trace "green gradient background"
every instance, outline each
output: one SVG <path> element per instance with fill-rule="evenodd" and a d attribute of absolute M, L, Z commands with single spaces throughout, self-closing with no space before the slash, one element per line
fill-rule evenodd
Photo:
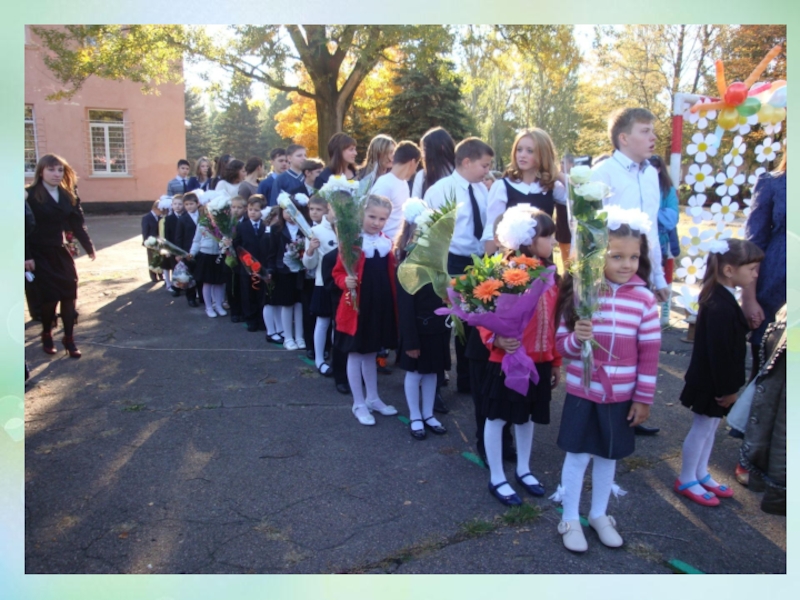
<path fill-rule="evenodd" d="M 567 600 L 599 596 L 662 598 L 758 594 L 785 595 L 795 580 L 796 555 L 792 552 L 798 529 L 797 488 L 790 500 L 788 524 L 789 575 L 765 580 L 750 576 L 737 577 L 736 582 L 709 578 L 663 578 L 657 583 L 627 576 L 514 578 L 505 576 L 433 577 L 413 581 L 409 576 L 202 576 L 24 576 L 24 510 L 23 505 L 24 449 L 21 432 L 23 385 L 23 209 L 21 204 L 23 129 L 21 116 L 23 103 L 24 24 L 150 22 L 185 22 L 188 15 L 195 23 L 242 22 L 268 18 L 275 22 L 452 23 L 526 22 L 533 23 L 787 23 L 790 38 L 800 18 L 800 4 L 795 0 L 606 0 L 562 0 L 547 3 L 536 0 L 508 0 L 501 2 L 409 0 L 395 4 L 313 0 L 308 2 L 207 2 L 167 3 L 157 0 L 102 2 L 95 0 L 39 0 L 28 7 L 20 1 L 4 7 L 0 38 L 2 85 L 0 105 L 0 189 L 7 191 L 0 201 L 0 222 L 13 223 L 0 262 L 4 282 L 9 281 L 6 293 L 0 295 L 0 599 L 114 599 L 158 600 L 315 597 L 336 598 L 487 597 L 519 596 L 558 597 Z M 797 426 L 800 421 L 800 370 L 789 369 L 790 477 L 792 484 L 797 484 Z M 800 312 L 800 280 L 794 267 L 789 270 L 790 333 L 789 360 L 794 367 L 800 364 Z M 789 210 L 789 256 L 800 257 L 800 210 Z M 789 178 L 790 199 L 798 197 L 800 181 Z M 789 81 L 800 72 L 790 60 Z M 730 552 L 748 551 L 731 547 Z"/>

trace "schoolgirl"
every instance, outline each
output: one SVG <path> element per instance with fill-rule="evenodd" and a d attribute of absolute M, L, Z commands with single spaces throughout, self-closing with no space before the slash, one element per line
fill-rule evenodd
<path fill-rule="evenodd" d="M 355 162 L 357 155 L 357 149 L 355 139 L 343 132 L 338 132 L 330 138 L 327 148 L 330 159 L 327 165 L 315 180 L 313 185 L 315 189 L 320 189 L 328 180 L 332 176 L 343 176 L 350 180 L 355 178 L 357 169 Z"/>
<path fill-rule="evenodd" d="M 194 258 L 195 264 L 193 275 L 198 283 L 198 287 L 202 286 L 202 295 L 206 313 L 209 318 L 214 318 L 228 314 L 224 307 L 225 297 L 226 267 L 219 243 L 206 226 L 198 222 L 189 252 L 189 259 Z M 223 242 L 230 244 L 231 240 L 223 239 Z M 200 212 L 207 210 L 206 207 L 201 207 Z"/>

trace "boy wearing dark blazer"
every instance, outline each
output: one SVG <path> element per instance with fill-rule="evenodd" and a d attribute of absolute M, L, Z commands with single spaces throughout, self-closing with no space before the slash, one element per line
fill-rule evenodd
<path fill-rule="evenodd" d="M 293 144 L 288 146 L 286 151 L 288 159 L 289 168 L 275 179 L 272 185 L 269 200 L 269 206 L 276 206 L 278 196 L 281 192 L 285 192 L 291 195 L 297 193 L 307 194 L 304 177 L 302 171 L 302 166 L 306 159 L 306 148 L 299 145 Z"/>
<path fill-rule="evenodd" d="M 142 236 L 143 244 L 150 237 L 159 237 L 159 222 L 161 218 L 161 211 L 158 206 L 159 201 L 155 201 L 150 212 L 143 216 L 141 222 Z M 163 275 L 150 270 L 150 266 L 153 260 L 158 254 L 158 250 L 147 248 L 147 261 L 151 282 L 156 282 L 163 279 Z"/>
<path fill-rule="evenodd" d="M 266 228 L 262 220 L 261 205 L 263 198 L 258 195 L 254 195 L 247 201 L 247 216 L 237 225 L 235 238 L 233 243 L 235 248 L 242 248 L 251 254 L 255 259 L 264 264 L 264 259 L 261 255 L 261 240 L 265 233 Z M 261 313 L 261 288 L 254 289 L 251 278 L 240 262 L 239 287 L 242 315 L 247 324 L 247 331 L 254 332 L 265 329 Z"/>
<path fill-rule="evenodd" d="M 198 197 L 193 193 L 190 192 L 184 195 L 184 212 L 178 219 L 176 235 L 176 244 L 188 253 L 190 251 L 196 230 L 199 217 L 198 208 Z M 193 307 L 198 307 L 198 292 L 200 298 L 202 298 L 201 289 L 197 289 L 203 284 L 198 283 L 197 286 L 187 289 L 186 293 L 188 304 Z M 190 261 L 189 268 L 191 272 L 193 266 L 193 261 Z"/>

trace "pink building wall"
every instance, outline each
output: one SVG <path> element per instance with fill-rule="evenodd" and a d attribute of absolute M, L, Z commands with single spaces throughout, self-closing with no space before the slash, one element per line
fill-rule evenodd
<path fill-rule="evenodd" d="M 159 86 L 160 95 L 144 95 L 136 82 L 107 80 L 91 77 L 71 99 L 52 102 L 44 99 L 47 95 L 64 87 L 51 74 L 42 60 L 44 50 L 26 25 L 25 70 L 25 104 L 32 107 L 36 130 L 38 157 L 50 153 L 61 155 L 78 172 L 81 203 L 155 200 L 166 193 L 167 182 L 175 176 L 177 160 L 185 157 L 185 131 L 184 84 L 167 84 Z M 93 174 L 90 148 L 89 109 L 123 110 L 128 160 L 128 174 Z M 32 181 L 26 173 L 26 185 Z"/>

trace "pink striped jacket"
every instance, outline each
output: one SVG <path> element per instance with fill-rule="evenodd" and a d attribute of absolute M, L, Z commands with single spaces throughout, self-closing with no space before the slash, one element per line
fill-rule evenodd
<path fill-rule="evenodd" d="M 632 399 L 639 403 L 652 404 L 656 386 L 661 335 L 657 300 L 641 279 L 635 275 L 628 283 L 617 286 L 607 281 L 608 286 L 601 292 L 599 309 L 592 319 L 594 340 L 600 345 L 594 349 L 595 368 L 588 394 L 582 384 L 582 362 L 580 358 L 580 343 L 573 332 L 568 331 L 563 318 L 556 336 L 556 348 L 565 359 L 571 359 L 566 371 L 566 383 L 568 393 L 596 402 L 622 402 Z"/>

